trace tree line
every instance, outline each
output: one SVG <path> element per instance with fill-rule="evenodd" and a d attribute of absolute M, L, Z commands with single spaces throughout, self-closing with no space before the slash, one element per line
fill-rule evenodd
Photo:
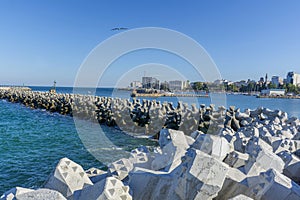
<path fill-rule="evenodd" d="M 207 92 L 212 91 L 220 91 L 222 90 L 228 92 L 238 92 L 247 93 L 256 92 L 260 92 L 265 89 L 285 89 L 286 93 L 289 93 L 300 94 L 300 87 L 292 84 L 291 83 L 279 85 L 278 87 L 274 84 L 270 83 L 268 84 L 251 82 L 244 84 L 236 85 L 238 84 L 219 84 L 213 83 L 199 82 L 195 82 L 191 85 L 194 90 L 199 91 L 203 91 Z"/>

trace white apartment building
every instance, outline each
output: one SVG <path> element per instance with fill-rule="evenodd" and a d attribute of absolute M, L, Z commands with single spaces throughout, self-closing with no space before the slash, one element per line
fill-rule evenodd
<path fill-rule="evenodd" d="M 172 90 L 182 90 L 186 88 L 187 88 L 187 81 L 175 80 L 171 81 L 169 81 L 169 89 Z"/>

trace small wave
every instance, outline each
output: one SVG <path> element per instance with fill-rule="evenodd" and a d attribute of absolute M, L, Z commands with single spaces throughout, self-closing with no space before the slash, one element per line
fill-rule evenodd
<path fill-rule="evenodd" d="M 86 150 L 91 151 L 104 150 L 108 151 L 113 150 L 118 150 L 116 151 L 123 150 L 124 150 L 124 148 L 118 147 L 101 147 L 99 148 L 94 148 L 92 149 L 90 148 Z"/>

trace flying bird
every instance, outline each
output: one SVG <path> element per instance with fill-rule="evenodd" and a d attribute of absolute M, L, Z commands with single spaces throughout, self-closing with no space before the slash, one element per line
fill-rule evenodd
<path fill-rule="evenodd" d="M 115 27 L 117 28 L 112 28 L 111 31 L 118 31 L 123 30 L 127 30 L 129 28 L 121 27 Z"/>

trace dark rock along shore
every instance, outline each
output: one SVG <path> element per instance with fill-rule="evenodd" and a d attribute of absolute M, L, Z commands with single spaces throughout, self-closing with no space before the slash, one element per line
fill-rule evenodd
<path fill-rule="evenodd" d="M 179 103 L 176 107 L 169 103 L 162 103 L 154 101 L 132 101 L 112 98 L 65 94 L 54 94 L 17 90 L 0 90 L 0 98 L 12 102 L 21 103 L 32 108 L 41 109 L 91 120 L 111 126 L 117 126 L 129 133 L 150 135 L 160 131 L 159 138 L 159 146 L 152 152 L 146 147 L 141 147 L 132 151 L 130 158 L 124 158 L 112 163 L 106 172 L 94 168 L 84 171 L 81 166 L 66 158 L 62 159 L 42 189 L 32 190 L 21 188 L 15 188 L 5 193 L 0 199 L 131 199 L 294 199 L 300 199 L 300 152 L 300 120 L 294 117 L 289 118 L 286 112 L 278 110 L 273 111 L 265 108 L 241 111 L 232 106 L 227 109 L 223 107 L 216 108 L 212 105 L 208 106 L 202 105 L 198 108 L 193 104 L 190 109 L 186 104 Z"/>

